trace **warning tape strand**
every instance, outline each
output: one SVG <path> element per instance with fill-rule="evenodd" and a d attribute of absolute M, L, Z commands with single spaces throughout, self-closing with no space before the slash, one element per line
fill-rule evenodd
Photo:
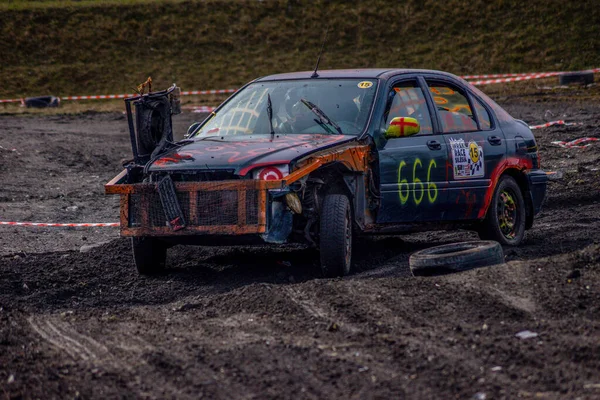
<path fill-rule="evenodd" d="M 469 75 L 460 76 L 464 79 L 480 79 L 478 80 L 469 82 L 474 85 L 484 85 L 498 83 L 503 83 L 520 81 L 543 78 L 557 76 L 572 73 L 596 73 L 600 72 L 600 68 L 598 68 L 582 71 L 573 71 L 522 73 L 497 74 Z M 112 99 L 122 99 L 136 96 L 136 94 L 112 94 L 108 95 L 96 95 L 68 96 L 60 97 L 61 100 L 89 100 Z M 235 93 L 238 89 L 215 89 L 213 90 L 204 90 L 182 91 L 181 96 L 196 95 L 219 94 Z M 17 99 L 0 99 L 0 103 L 6 103 L 23 102 L 22 98 Z"/>
<path fill-rule="evenodd" d="M 486 79 L 505 78 L 518 77 L 536 75 L 542 74 L 542 72 L 532 72 L 530 73 L 515 73 L 493 74 L 471 75 L 464 75 L 460 77 L 467 80 L 474 79 Z M 546 73 L 562 73 L 555 71 L 557 72 L 551 71 L 553 72 L 543 72 Z"/>
<path fill-rule="evenodd" d="M 540 73 L 528 75 L 507 78 L 497 79 L 493 79 L 473 81 L 469 82 L 473 85 L 483 85 L 501 83 L 514 82 L 535 79 L 557 76 L 568 74 L 574 72 L 549 72 L 545 73 Z M 600 72 L 600 68 L 593 69 L 582 71 L 576 71 L 579 73 L 596 73 Z"/>
<path fill-rule="evenodd" d="M 568 142 L 562 141 L 555 141 L 551 142 L 551 143 L 559 146 L 565 148 L 571 148 L 575 147 L 580 148 L 587 147 L 592 145 L 593 144 L 588 142 L 595 142 L 599 140 L 600 140 L 600 139 L 593 137 L 582 137 L 584 138 L 579 138 Z"/>
<path fill-rule="evenodd" d="M 544 124 L 538 125 L 529 126 L 529 128 L 533 130 L 535 129 L 539 129 L 557 125 L 572 126 L 580 126 L 584 124 L 580 122 L 566 122 L 563 120 L 558 120 L 556 121 L 552 121 Z"/>
<path fill-rule="evenodd" d="M 0 225 L 15 226 L 21 226 L 44 227 L 119 227 L 121 223 L 51 223 L 29 222 L 14 222 L 0 221 Z"/>
<path fill-rule="evenodd" d="M 107 99 L 115 99 L 128 98 L 133 97 L 138 95 L 136 94 L 114 94 L 112 95 L 96 95 L 74 96 L 69 96 L 61 97 L 61 100 L 84 100 Z M 193 95 L 219 94 L 233 93 L 238 89 L 220 89 L 216 90 L 210 90 L 188 91 L 182 91 L 181 94 L 182 96 Z"/>

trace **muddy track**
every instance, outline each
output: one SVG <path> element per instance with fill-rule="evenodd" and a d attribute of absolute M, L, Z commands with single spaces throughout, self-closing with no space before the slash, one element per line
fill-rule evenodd
<path fill-rule="evenodd" d="M 407 265 L 410 253 L 428 246 L 477 237 L 467 231 L 423 233 L 409 236 L 363 238 L 356 251 L 356 273 L 344 279 L 320 279 L 317 252 L 301 247 L 174 247 L 169 254 L 169 270 L 163 275 L 151 278 L 136 276 L 127 239 L 119 239 L 117 229 L 52 229 L 0 227 L 0 398 L 454 398 L 470 398 L 480 392 L 491 398 L 600 398 L 600 256 L 599 233 L 600 145 L 567 150 L 551 145 L 552 141 L 600 135 L 600 106 L 563 103 L 528 103 L 512 99 L 503 105 L 516 117 L 540 124 L 552 116 L 585 123 L 581 126 L 554 127 L 536 131 L 544 169 L 564 171 L 564 179 L 551 183 L 545 208 L 520 248 L 504 248 L 508 263 L 458 274 L 412 278 Z M 120 160 L 130 156 L 125 120 L 121 114 L 91 113 L 73 116 L 0 116 L 0 147 L 0 220 L 60 222 L 109 222 L 118 220 L 118 200 L 103 195 L 103 184 L 116 174 Z M 182 132 L 198 115 L 185 113 L 176 122 L 176 132 Z M 538 337 L 522 340 L 514 336 L 525 329 L 538 333 Z"/>

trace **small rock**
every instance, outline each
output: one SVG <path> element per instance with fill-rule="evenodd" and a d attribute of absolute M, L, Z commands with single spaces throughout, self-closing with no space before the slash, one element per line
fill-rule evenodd
<path fill-rule="evenodd" d="M 74 212 L 78 210 L 78 206 L 75 205 L 73 206 L 66 207 L 66 211 Z"/>
<path fill-rule="evenodd" d="M 496 367 L 492 367 L 490 370 L 493 372 L 497 372 L 502 370 L 502 367 L 500 366 L 494 366 Z"/>
<path fill-rule="evenodd" d="M 7 383 L 10 384 L 14 382 L 15 380 L 14 375 L 12 374 L 10 374 L 7 380 Z"/>
<path fill-rule="evenodd" d="M 538 336 L 538 333 L 533 332 L 528 330 L 523 330 L 525 331 L 518 332 L 515 336 L 523 340 L 533 338 Z"/>
<path fill-rule="evenodd" d="M 24 290 L 29 290 L 29 288 L 27 284 L 25 282 L 22 287 L 23 287 Z"/>
<path fill-rule="evenodd" d="M 98 243 L 82 245 L 80 248 L 80 252 L 82 253 L 86 253 L 90 251 L 95 248 L 102 246 L 110 242 L 111 241 L 103 241 Z"/>
<path fill-rule="evenodd" d="M 600 383 L 591 383 L 589 384 L 584 384 L 584 389 L 600 389 Z"/>
<path fill-rule="evenodd" d="M 475 394 L 472 397 L 473 400 L 485 400 L 487 399 L 487 395 L 483 392 L 479 392 Z"/>

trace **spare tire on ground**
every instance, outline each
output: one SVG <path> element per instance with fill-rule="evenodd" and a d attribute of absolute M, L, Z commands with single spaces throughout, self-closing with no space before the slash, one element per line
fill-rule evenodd
<path fill-rule="evenodd" d="M 60 98 L 53 96 L 41 96 L 39 97 L 35 97 L 25 98 L 24 101 L 25 106 L 29 108 L 35 108 L 58 107 L 60 104 Z"/>
<path fill-rule="evenodd" d="M 593 72 L 576 72 L 574 73 L 568 73 L 559 75 L 559 84 L 562 85 L 576 84 L 585 85 L 589 84 L 594 83 L 594 76 Z"/>
<path fill-rule="evenodd" d="M 499 264 L 504 263 L 504 257 L 501 245 L 495 241 L 473 241 L 469 242 L 461 242 L 428 248 L 414 253 L 410 256 L 409 261 L 410 268 L 414 275 L 432 275 L 463 271 L 475 268 Z"/>

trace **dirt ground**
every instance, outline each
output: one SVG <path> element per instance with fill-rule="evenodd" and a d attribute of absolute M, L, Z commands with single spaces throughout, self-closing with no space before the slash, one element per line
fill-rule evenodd
<path fill-rule="evenodd" d="M 160 277 L 141 277 L 136 274 L 127 240 L 119 238 L 117 228 L 36 228 L 0 226 L 0 398 L 182 398 L 305 399 L 330 398 L 589 399 L 600 399 L 600 207 L 600 143 L 584 149 L 561 149 L 550 142 L 588 136 L 600 137 L 600 100 L 583 103 L 543 94 L 536 98 L 503 97 L 500 102 L 514 116 L 535 124 L 557 119 L 581 122 L 580 126 L 557 126 L 535 131 L 544 169 L 563 171 L 563 180 L 551 182 L 543 211 L 519 248 L 505 248 L 507 264 L 444 276 L 412 277 L 406 263 L 411 252 L 429 246 L 477 237 L 471 232 L 435 232 L 404 236 L 366 238 L 358 244 L 356 273 L 343 279 L 320 279 L 316 252 L 299 247 L 176 247 L 169 251 L 169 271 Z M 103 185 L 120 171 L 119 161 L 130 156 L 125 116 L 120 113 L 88 113 L 73 115 L 0 115 L 0 221 L 113 222 L 118 220 L 118 198 L 103 195 Z M 177 117 L 175 130 L 180 134 L 200 115 L 187 113 Z M 528 329 L 539 336 L 520 340 L 514 334 Z"/>

